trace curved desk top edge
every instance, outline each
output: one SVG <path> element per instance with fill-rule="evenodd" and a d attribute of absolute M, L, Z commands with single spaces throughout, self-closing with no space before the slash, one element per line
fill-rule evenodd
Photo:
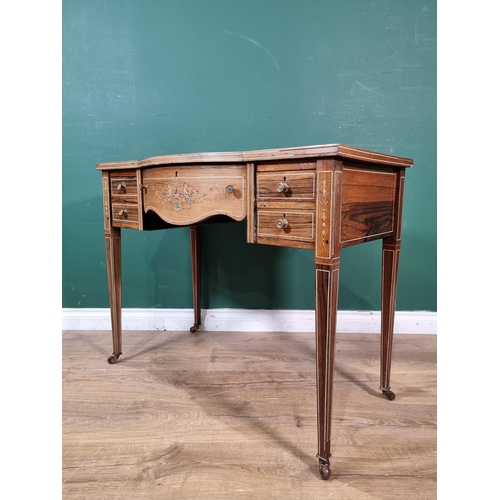
<path fill-rule="evenodd" d="M 413 160 L 406 158 L 375 152 L 340 144 L 328 144 L 302 147 L 284 148 L 238 152 L 219 152 L 189 153 L 150 157 L 138 160 L 100 163 L 96 165 L 97 170 L 117 170 L 129 168 L 142 168 L 154 166 L 195 163 L 219 163 L 267 161 L 274 160 L 293 160 L 323 157 L 339 157 L 399 167 L 412 167 Z"/>

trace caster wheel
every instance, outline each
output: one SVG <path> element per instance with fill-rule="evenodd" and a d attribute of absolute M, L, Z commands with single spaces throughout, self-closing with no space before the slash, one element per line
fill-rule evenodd
<path fill-rule="evenodd" d="M 324 464 L 320 464 L 320 474 L 322 479 L 324 480 L 328 480 L 330 476 L 330 468 L 329 464 L 328 464 L 322 463 Z"/>
<path fill-rule="evenodd" d="M 395 393 L 389 390 L 383 390 L 383 393 L 388 400 L 391 401 L 395 400 L 396 396 Z"/>
<path fill-rule="evenodd" d="M 197 331 L 198 327 L 198 325 L 194 325 L 190 328 L 190 332 L 193 333 Z"/>
<path fill-rule="evenodd" d="M 117 361 L 119 357 L 119 355 L 113 354 L 109 357 L 108 358 L 108 363 L 113 364 L 115 364 Z"/>

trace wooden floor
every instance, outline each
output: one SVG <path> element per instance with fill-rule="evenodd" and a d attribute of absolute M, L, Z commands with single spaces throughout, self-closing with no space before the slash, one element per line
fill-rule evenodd
<path fill-rule="evenodd" d="M 379 335 L 338 334 L 336 348 L 332 437 L 331 478 L 326 482 L 319 478 L 317 452 L 314 334 L 190 332 L 124 332 L 124 354 L 114 366 L 106 362 L 111 350 L 111 332 L 65 331 L 63 335 L 63 451 L 62 491 L 64 500 L 123 499 L 261 499 L 388 499 L 423 500 L 436 498 L 437 485 L 436 426 L 436 335 L 395 335 L 391 385 L 397 397 L 392 403 L 380 395 L 379 386 Z"/>

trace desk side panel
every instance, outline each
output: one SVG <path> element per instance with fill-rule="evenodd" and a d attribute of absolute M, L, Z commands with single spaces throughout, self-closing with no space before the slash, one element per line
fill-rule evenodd
<path fill-rule="evenodd" d="M 371 166 L 362 164 L 356 165 L 344 165 L 342 208 L 342 218 L 341 241 L 342 247 L 348 246 L 391 235 L 395 228 L 396 193 L 397 173 L 395 169 L 387 168 L 375 168 Z"/>

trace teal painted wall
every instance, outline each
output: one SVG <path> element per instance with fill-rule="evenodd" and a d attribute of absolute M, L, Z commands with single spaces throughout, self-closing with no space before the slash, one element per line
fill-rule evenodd
<path fill-rule="evenodd" d="M 112 0 L 63 1 L 62 105 L 63 109 L 63 216 L 62 247 L 63 307 L 108 307 L 100 173 L 94 169 L 97 162 L 135 159 L 165 154 L 274 148 L 337 142 L 413 158 L 416 165 L 407 172 L 397 309 L 436 311 L 436 2 L 420 0 L 252 0 Z M 246 244 L 245 222 L 204 227 L 204 307 L 314 309 L 313 251 Z M 192 307 L 188 229 L 181 228 L 162 232 L 123 231 L 123 306 L 145 308 Z M 380 240 L 341 251 L 340 310 L 376 310 L 380 308 L 381 245 Z"/>

